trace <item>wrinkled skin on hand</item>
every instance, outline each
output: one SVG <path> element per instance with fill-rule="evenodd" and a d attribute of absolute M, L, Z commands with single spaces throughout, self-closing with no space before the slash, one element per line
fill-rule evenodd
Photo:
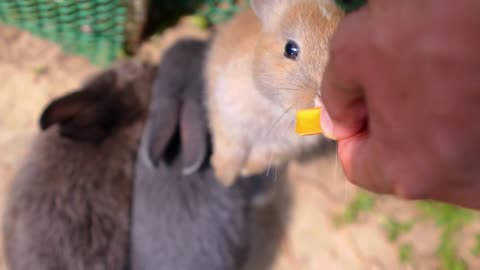
<path fill-rule="evenodd" d="M 480 209 L 480 125 L 478 119 L 480 112 L 480 0 L 370 0 L 365 6 L 345 17 L 332 41 L 330 59 L 321 91 L 324 108 L 322 123 L 328 136 L 338 140 L 339 156 L 347 177 L 351 182 L 374 192 L 394 194 L 409 199 L 432 199 Z"/>

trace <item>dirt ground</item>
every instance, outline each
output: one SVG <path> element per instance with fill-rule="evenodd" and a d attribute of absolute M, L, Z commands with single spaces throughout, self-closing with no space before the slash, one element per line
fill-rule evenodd
<path fill-rule="evenodd" d="M 429 219 L 420 221 L 394 241 L 389 240 L 384 226 L 386 222 L 393 219 L 402 221 L 411 219 L 420 213 L 415 203 L 402 201 L 388 197 L 368 196 L 362 212 L 362 201 L 352 205 L 352 200 L 359 197 L 359 191 L 345 180 L 333 154 L 327 154 L 304 163 L 296 162 L 291 164 L 285 174 L 286 181 L 279 181 L 275 207 L 259 212 L 255 217 L 256 223 L 262 225 L 252 228 L 253 249 L 247 269 L 300 270 L 339 269 L 355 270 L 386 269 L 454 269 L 444 267 L 436 252 L 440 239 L 440 229 Z M 0 26 L 0 146 L 2 152 L 0 159 L 0 208 L 16 169 L 37 130 L 37 118 L 42 108 L 50 99 L 76 87 L 81 80 L 96 69 L 84 59 L 63 53 L 56 45 L 9 27 Z M 186 36 L 205 37 L 205 33 L 197 31 L 185 21 L 146 43 L 140 53 L 140 57 L 156 61 L 161 56 L 161 51 L 179 37 Z M 480 232 L 479 222 L 471 222 L 454 238 L 459 244 L 458 252 L 468 263 L 471 269 L 480 269 L 480 259 L 472 254 L 471 250 L 475 245 L 475 233 Z M 358 218 L 341 223 L 338 218 L 346 213 L 358 214 Z M 0 257 L 0 270 L 6 269 L 2 255 Z M 368 206 L 369 201 L 374 201 L 374 206 Z"/>

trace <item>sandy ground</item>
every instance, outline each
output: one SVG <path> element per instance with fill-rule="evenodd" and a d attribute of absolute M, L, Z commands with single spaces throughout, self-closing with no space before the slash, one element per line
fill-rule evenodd
<path fill-rule="evenodd" d="M 253 251 L 247 269 L 264 269 L 281 270 L 302 269 L 307 270 L 366 269 L 437 269 L 441 263 L 434 253 L 439 240 L 439 231 L 431 221 L 421 222 L 394 243 L 389 242 L 382 224 L 391 216 L 403 221 L 418 214 L 418 210 L 414 204 L 401 201 L 388 197 L 376 197 L 375 208 L 367 213 L 361 214 L 356 222 L 339 227 L 335 218 L 344 211 L 358 190 L 347 183 L 342 174 L 333 154 L 325 154 L 324 156 L 307 162 L 291 164 L 285 174 L 279 173 L 278 192 L 276 203 L 272 208 L 266 209 L 255 216 L 256 226 L 252 227 Z M 0 207 L 8 189 L 8 185 L 33 136 L 37 131 L 37 118 L 43 106 L 53 97 L 75 88 L 83 78 L 97 69 L 82 58 L 65 54 L 55 45 L 9 27 L 0 26 L 0 146 L 2 153 L 0 161 Z M 146 43 L 140 54 L 142 58 L 156 61 L 161 56 L 161 51 L 180 36 L 205 37 L 205 34 L 194 29 L 186 23 L 185 22 Z M 469 263 L 471 269 L 480 269 L 480 260 L 472 256 L 470 250 L 472 246 L 474 233 L 480 231 L 478 224 L 472 224 L 458 237 L 464 247 L 460 252 Z M 404 243 L 410 243 L 414 251 L 408 263 L 402 263 L 399 258 L 399 248 Z M 3 256 L 0 256 L 0 270 L 6 269 L 4 263 Z"/>

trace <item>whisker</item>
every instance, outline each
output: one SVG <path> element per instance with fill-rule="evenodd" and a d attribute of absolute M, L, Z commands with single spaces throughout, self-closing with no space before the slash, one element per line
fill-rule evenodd
<path fill-rule="evenodd" d="M 284 67 L 281 67 L 282 71 L 286 73 L 292 77 L 297 81 L 305 81 L 306 78 L 304 72 L 303 74 L 303 70 L 300 74 L 298 73 L 294 73 Z M 299 76 L 300 75 L 304 76 L 303 77 L 303 78 Z"/>
<path fill-rule="evenodd" d="M 274 179 L 274 183 L 278 182 L 277 181 L 278 167 L 275 167 Z"/>
<path fill-rule="evenodd" d="M 292 105 L 284 112 L 280 116 L 272 125 L 271 127 L 265 135 L 265 137 L 269 136 L 270 134 L 278 123 L 282 120 L 282 118 L 292 110 L 295 106 L 295 104 Z"/>
<path fill-rule="evenodd" d="M 302 89 L 300 88 L 296 88 L 282 87 L 278 87 L 273 90 L 282 91 L 299 91 Z"/>
<path fill-rule="evenodd" d="M 289 131 L 293 130 L 294 124 L 295 126 L 296 119 L 294 118 L 287 127 L 288 128 L 284 131 L 287 132 L 291 132 Z"/>
<path fill-rule="evenodd" d="M 304 82 L 305 81 L 310 81 L 312 80 L 310 76 L 309 75 L 305 73 L 304 69 L 300 69 L 301 74 L 302 74 Z"/>
<path fill-rule="evenodd" d="M 271 168 L 273 157 L 273 153 L 271 150 L 269 158 L 268 167 L 266 174 L 267 178 L 269 176 Z"/>

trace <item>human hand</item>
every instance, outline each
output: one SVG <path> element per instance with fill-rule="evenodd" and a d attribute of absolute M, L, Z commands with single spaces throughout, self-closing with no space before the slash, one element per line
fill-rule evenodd
<path fill-rule="evenodd" d="M 477 123 L 477 117 L 480 113 L 480 19 L 480 2 L 476 0 L 461 0 L 453 2 L 448 0 L 371 0 L 363 8 L 346 16 L 340 25 L 332 41 L 330 60 L 326 71 L 322 88 L 322 100 L 324 104 L 322 125 L 328 137 L 338 139 L 339 157 L 347 177 L 351 182 L 375 192 L 392 194 L 411 199 L 433 199 L 480 209 L 480 165 L 480 127 Z"/>

